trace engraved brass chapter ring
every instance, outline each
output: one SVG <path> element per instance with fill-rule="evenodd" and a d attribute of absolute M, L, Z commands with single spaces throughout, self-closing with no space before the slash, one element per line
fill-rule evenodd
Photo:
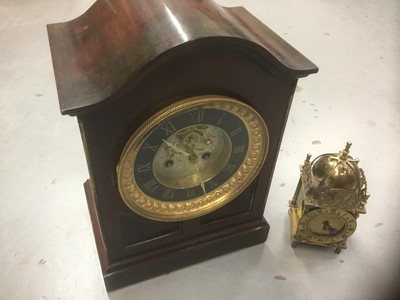
<path fill-rule="evenodd" d="M 266 159 L 269 143 L 268 129 L 261 116 L 250 106 L 238 100 L 223 96 L 206 95 L 186 99 L 165 108 L 150 118 L 135 131 L 123 149 L 117 169 L 118 188 L 123 200 L 131 210 L 147 218 L 160 221 L 180 221 L 195 218 L 211 212 L 223 206 L 239 195 L 257 176 Z"/>
<path fill-rule="evenodd" d="M 356 229 L 356 218 L 350 213 L 338 208 L 320 208 L 314 210 L 303 216 L 303 218 L 299 220 L 298 228 L 299 232 L 303 238 L 310 242 L 317 244 L 330 244 L 334 245 L 343 241 L 347 240 L 347 238 L 353 234 Z"/>

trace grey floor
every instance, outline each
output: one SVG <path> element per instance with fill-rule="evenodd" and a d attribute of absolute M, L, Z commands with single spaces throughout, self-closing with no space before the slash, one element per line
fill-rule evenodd
<path fill-rule="evenodd" d="M 272 228 L 266 243 L 208 261 L 129 287 L 107 294 L 103 284 L 82 184 L 88 177 L 87 169 L 76 119 L 60 115 L 45 24 L 66 21 L 81 15 L 94 0 L 0 0 L 0 299 L 264 299 L 359 299 L 368 300 L 389 299 L 399 285 L 400 275 L 400 228 L 399 224 L 400 136 L 400 2 L 396 0 L 257 0 L 239 1 L 217 0 L 221 4 L 228 6 L 242 5 L 319 66 L 320 73 L 300 80 L 286 129 L 267 204 L 265 215 Z M 349 139 L 354 143 L 350 152 L 361 160 L 360 165 L 366 173 L 371 197 L 367 206 L 368 213 L 359 218 L 357 232 L 349 239 L 348 248 L 338 255 L 330 249 L 301 246 L 295 249 L 290 247 L 287 205 L 295 189 L 298 178 L 298 167 L 309 151 L 314 155 L 341 150 Z"/>

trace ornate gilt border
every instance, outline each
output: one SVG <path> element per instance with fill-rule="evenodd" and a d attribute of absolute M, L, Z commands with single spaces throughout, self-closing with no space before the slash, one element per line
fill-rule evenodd
<path fill-rule="evenodd" d="M 215 95 L 205 95 L 186 99 L 167 107 L 147 120 L 131 137 L 127 143 L 121 155 L 117 170 L 118 187 L 121 197 L 129 208 L 143 217 L 159 221 L 181 221 L 195 218 L 211 212 L 223 206 L 239 195 L 256 177 L 265 161 L 268 152 L 269 142 L 268 128 L 260 115 L 250 106 L 233 98 Z M 234 114 L 240 118 L 245 125 L 249 136 L 249 146 L 243 163 L 233 175 L 222 185 L 205 195 L 185 201 L 171 202 L 162 201 L 153 198 L 144 193 L 137 185 L 133 173 L 134 161 L 140 147 L 148 133 L 161 122 L 172 115 L 185 110 L 205 105 L 209 107 L 224 110 Z"/>

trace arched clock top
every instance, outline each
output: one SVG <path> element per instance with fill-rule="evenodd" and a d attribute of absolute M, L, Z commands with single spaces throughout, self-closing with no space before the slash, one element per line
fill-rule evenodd
<path fill-rule="evenodd" d="M 48 25 L 49 38 L 61 110 L 62 114 L 79 115 L 107 100 L 126 84 L 133 84 L 136 77 L 140 75 L 144 67 L 156 61 L 166 53 L 170 54 L 180 48 L 189 51 L 201 44 L 208 44 L 212 45 L 225 44 L 230 47 L 240 49 L 257 56 L 267 64 L 271 70 L 278 72 L 280 77 L 299 78 L 319 71 L 316 66 L 243 8 L 239 7 L 231 8 L 222 7 L 211 0 L 99 0 L 81 16 L 68 22 Z"/>

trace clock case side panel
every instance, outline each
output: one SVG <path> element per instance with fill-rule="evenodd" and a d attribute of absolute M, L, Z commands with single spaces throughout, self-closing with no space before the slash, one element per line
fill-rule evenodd
<path fill-rule="evenodd" d="M 90 114 L 80 116 L 91 161 L 91 175 L 97 197 L 98 224 L 103 234 L 109 262 L 105 276 L 116 273 L 121 274 L 126 270 L 134 269 L 146 261 L 149 265 L 164 258 L 169 249 L 184 247 L 178 252 L 174 252 L 177 258 L 182 251 L 193 258 L 187 260 L 187 264 L 253 244 L 265 241 L 269 227 L 263 217 L 265 203 L 287 116 L 297 79 L 279 77 L 270 72 L 268 64 L 248 49 L 226 44 L 224 39 L 218 43 L 214 40 L 197 46 L 189 51 L 183 51 L 177 55 L 166 55 L 150 66 L 142 76 L 134 85 L 128 86 L 118 95 L 119 99 L 112 105 L 99 109 Z M 229 203 L 206 217 L 183 222 L 171 223 L 162 223 L 146 219 L 135 214 L 126 207 L 119 195 L 116 180 L 115 167 L 123 147 L 133 131 L 150 116 L 162 108 L 171 104 L 180 99 L 201 94 L 220 94 L 241 99 L 256 109 L 266 121 L 270 134 L 270 146 L 266 162 L 257 179 L 249 188 L 251 196 L 247 201 L 251 204 L 247 215 L 231 216 Z M 143 240 L 138 239 L 130 245 L 124 243 L 123 231 L 135 235 L 142 229 L 148 230 L 155 227 L 154 235 Z M 121 219 L 130 219 L 128 228 L 122 228 Z M 220 250 L 204 251 L 207 246 L 220 248 Z M 234 243 L 224 241 L 234 239 Z"/>

